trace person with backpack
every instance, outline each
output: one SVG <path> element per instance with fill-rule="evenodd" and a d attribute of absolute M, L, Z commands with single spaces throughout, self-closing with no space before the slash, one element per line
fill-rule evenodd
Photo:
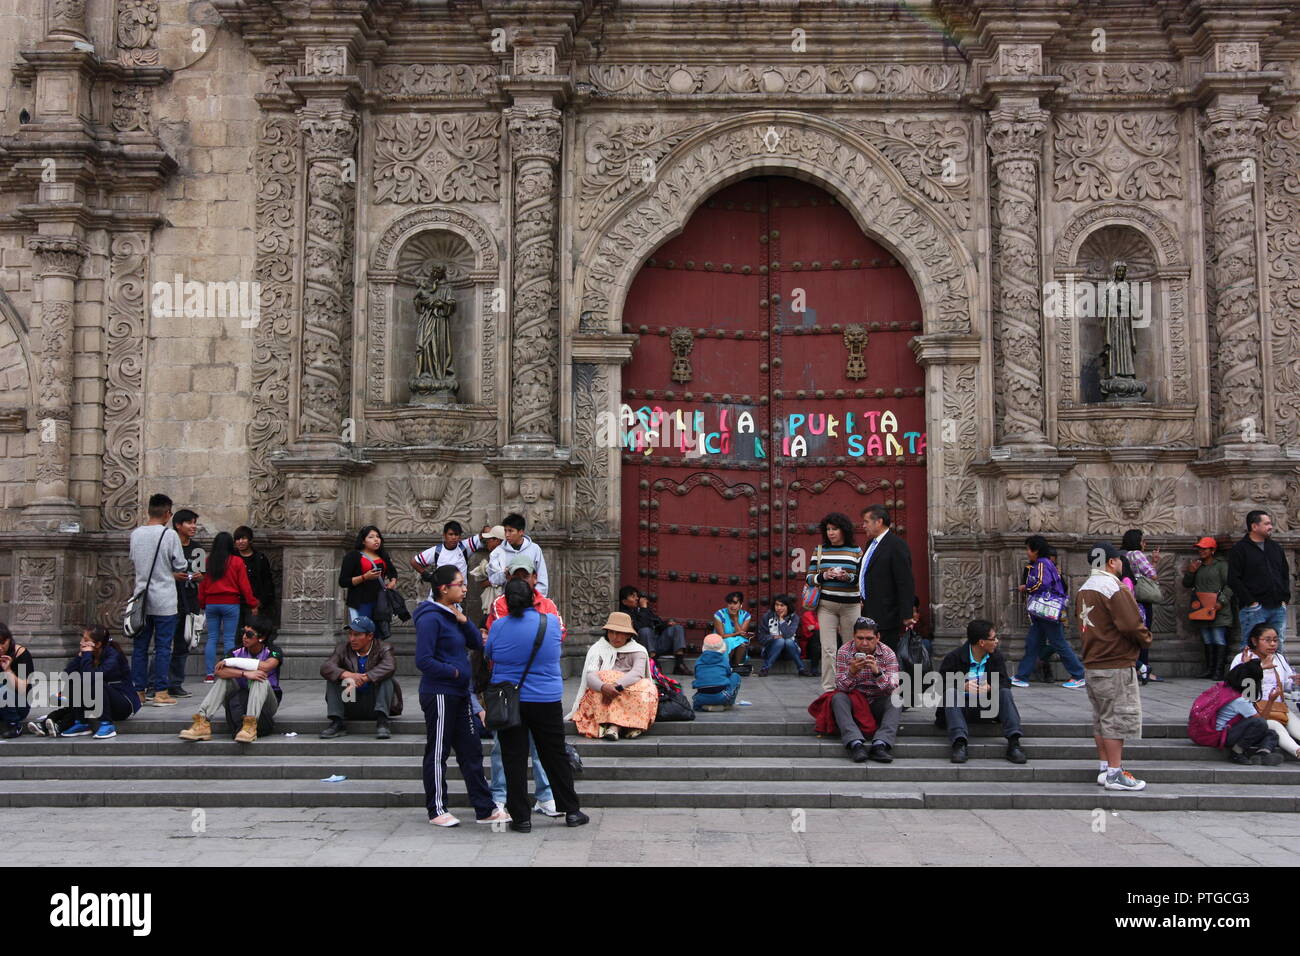
<path fill-rule="evenodd" d="M 1061 686 L 1070 689 L 1086 686 L 1085 669 L 1064 635 L 1064 622 L 1069 601 L 1065 585 L 1051 555 L 1051 547 L 1042 535 L 1030 535 L 1025 541 L 1027 559 L 1025 583 L 1018 587 L 1025 596 L 1030 625 L 1025 640 L 1025 652 L 1010 683 L 1015 687 L 1026 688 L 1045 644 L 1056 651 L 1070 676 Z"/>
<path fill-rule="evenodd" d="M 188 565 L 188 573 L 176 581 L 178 610 L 169 670 L 170 680 L 169 692 L 173 698 L 181 699 L 193 696 L 183 685 L 188 657 L 192 646 L 197 646 L 199 638 L 196 628 L 202 629 L 202 616 L 198 600 L 199 583 L 203 580 L 207 554 L 194 540 L 197 533 L 198 514 L 190 509 L 182 509 L 173 516 L 172 526 L 180 537 L 181 548 Z"/>
<path fill-rule="evenodd" d="M 1194 591 L 1195 599 L 1189 618 L 1199 626 L 1205 667 L 1199 677 L 1203 679 L 1222 680 L 1227 658 L 1227 635 L 1232 623 L 1232 592 L 1228 584 L 1228 563 L 1225 557 L 1216 553 L 1218 543 L 1213 536 L 1204 536 L 1195 543 L 1199 558 L 1190 563 L 1182 579 L 1183 586 Z"/>
<path fill-rule="evenodd" d="M 1270 728 L 1268 722 L 1257 714 L 1255 706 L 1245 693 L 1247 688 L 1259 688 L 1263 680 L 1263 670 L 1260 659 L 1256 658 L 1233 667 L 1222 681 L 1202 692 L 1194 702 L 1189 715 L 1188 736 L 1196 744 L 1228 750 L 1231 763 L 1276 766 L 1282 762 L 1277 734 Z"/>
<path fill-rule="evenodd" d="M 464 529 L 458 521 L 452 520 L 444 524 L 443 541 L 438 544 L 424 550 L 410 559 L 410 566 L 418 575 L 427 570 L 435 570 L 444 565 L 453 565 L 468 578 L 469 574 L 468 560 L 474 553 L 489 547 L 487 539 L 491 532 L 491 528 L 484 528 L 483 533 L 463 539 Z M 433 600 L 432 591 L 425 600 Z"/>

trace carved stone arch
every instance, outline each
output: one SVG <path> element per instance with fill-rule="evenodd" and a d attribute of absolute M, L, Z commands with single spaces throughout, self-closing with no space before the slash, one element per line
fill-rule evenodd
<path fill-rule="evenodd" d="M 692 214 L 710 194 L 733 182 L 752 176 L 774 174 L 804 179 L 828 190 L 849 210 L 865 233 L 893 253 L 914 280 L 922 306 L 925 332 L 969 333 L 976 316 L 976 272 L 971 256 L 946 220 L 924 196 L 912 190 L 883 153 L 861 134 L 824 119 L 788 111 L 767 110 L 730 118 L 687 136 L 659 161 L 654 179 L 632 190 L 591 227 L 588 240 L 577 257 L 575 297 L 578 307 L 569 331 L 610 332 L 638 269 L 657 247 L 682 230 Z"/>
<path fill-rule="evenodd" d="M 1185 250 L 1174 229 L 1162 216 L 1140 206 L 1117 203 L 1104 203 L 1085 209 L 1073 218 L 1057 239 L 1054 252 L 1054 264 L 1057 270 L 1072 268 L 1077 262 L 1083 243 L 1095 232 L 1108 226 L 1127 226 L 1141 233 L 1147 240 L 1157 255 L 1159 269 L 1184 269 L 1188 267 Z"/>
<path fill-rule="evenodd" d="M 445 206 L 429 205 L 402 215 L 385 229 L 372 250 L 367 278 L 368 288 L 366 402 L 369 406 L 394 404 L 398 399 L 389 371 L 393 363 L 397 329 L 399 287 L 410 280 L 402 275 L 402 252 L 428 233 L 444 233 L 463 241 L 474 261 L 457 278 L 456 284 L 473 285 L 472 309 L 480 324 L 476 350 L 480 358 L 478 385 L 466 405 L 494 406 L 498 392 L 497 371 L 497 328 L 502 314 L 491 310 L 505 307 L 493 290 L 503 287 L 500 272 L 501 255 L 498 244 L 487 224 L 472 214 Z"/>

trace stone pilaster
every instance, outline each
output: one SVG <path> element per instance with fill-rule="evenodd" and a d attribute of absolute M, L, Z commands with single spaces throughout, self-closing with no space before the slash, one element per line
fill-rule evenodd
<path fill-rule="evenodd" d="M 48 0 L 48 31 L 46 35 L 47 40 L 69 39 L 86 41 L 89 37 L 86 20 L 86 0 Z"/>

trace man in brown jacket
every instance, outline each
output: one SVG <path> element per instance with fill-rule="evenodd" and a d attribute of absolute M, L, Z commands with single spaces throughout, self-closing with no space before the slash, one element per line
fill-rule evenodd
<path fill-rule="evenodd" d="M 382 740 L 391 738 L 390 717 L 400 715 L 402 708 L 400 688 L 395 678 L 396 664 L 392 649 L 387 643 L 376 636 L 374 622 L 362 615 L 350 622 L 345 629 L 347 637 L 320 668 L 321 675 L 326 681 L 327 714 L 331 723 L 319 736 L 326 739 L 348 734 L 344 720 L 376 720 L 376 737 Z"/>
<path fill-rule="evenodd" d="M 1094 712 L 1094 734 L 1101 766 L 1096 782 L 1109 790 L 1141 791 L 1147 784 L 1121 768 L 1124 738 L 1141 736 L 1141 709 L 1138 679 L 1134 667 L 1141 649 L 1151 644 L 1151 633 L 1143 623 L 1135 597 L 1120 580 L 1123 563 L 1121 551 L 1108 542 L 1101 542 L 1090 553 L 1094 569 L 1076 595 L 1075 609 L 1081 632 L 1088 695 Z"/>

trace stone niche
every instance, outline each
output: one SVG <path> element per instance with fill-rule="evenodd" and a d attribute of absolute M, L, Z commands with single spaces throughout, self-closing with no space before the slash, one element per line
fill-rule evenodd
<path fill-rule="evenodd" d="M 474 254 L 465 240 L 450 231 L 428 231 L 416 235 L 400 249 L 393 300 L 395 309 L 393 325 L 394 334 L 388 367 L 388 393 L 397 404 L 418 403 L 419 397 L 411 395 L 410 380 L 415 368 L 418 316 L 414 300 L 419 283 L 427 277 L 432 265 L 442 266 L 448 275 L 440 286 L 456 304 L 452 317 L 451 341 L 457 389 L 450 402 L 457 404 L 477 404 L 480 391 L 478 299 L 472 274 L 474 267 Z"/>

